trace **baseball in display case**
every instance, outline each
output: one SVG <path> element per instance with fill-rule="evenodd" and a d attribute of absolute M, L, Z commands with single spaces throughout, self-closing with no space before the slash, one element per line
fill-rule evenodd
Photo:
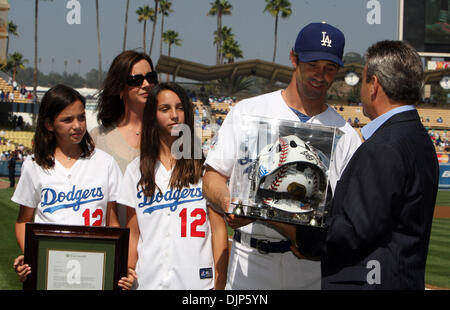
<path fill-rule="evenodd" d="M 242 133 L 238 148 L 238 156 L 230 180 L 231 202 L 229 212 L 240 216 L 321 227 L 323 227 L 332 195 L 329 180 L 330 163 L 333 159 L 336 146 L 343 133 L 339 128 L 295 121 L 273 119 L 244 115 L 240 129 Z"/>

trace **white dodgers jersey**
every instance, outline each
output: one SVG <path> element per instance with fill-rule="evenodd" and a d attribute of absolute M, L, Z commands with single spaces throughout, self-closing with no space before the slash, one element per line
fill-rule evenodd
<path fill-rule="evenodd" d="M 160 191 L 156 188 L 154 194 L 150 197 L 143 195 L 142 188 L 136 189 L 141 176 L 139 165 L 140 161 L 139 156 L 129 164 L 126 170 L 118 202 L 122 204 L 135 209 L 140 233 L 138 244 L 138 259 L 136 268 L 137 276 L 137 289 L 150 290 L 163 289 L 176 290 L 197 289 L 212 289 L 214 285 L 214 264 L 212 251 L 211 234 L 207 205 L 202 192 L 202 182 L 180 189 L 168 188 L 172 171 L 167 171 L 163 165 L 157 161 L 155 179 Z"/>
<path fill-rule="evenodd" d="M 122 174 L 115 160 L 110 155 L 96 148 L 90 157 L 78 159 L 71 168 L 65 168 L 56 159 L 53 169 L 42 169 L 30 156 L 24 161 L 20 178 L 17 187 L 11 200 L 21 205 L 32 208 L 36 208 L 34 222 L 39 223 L 50 223 L 72 225 L 99 226 L 106 226 L 107 202 L 117 201 Z"/>

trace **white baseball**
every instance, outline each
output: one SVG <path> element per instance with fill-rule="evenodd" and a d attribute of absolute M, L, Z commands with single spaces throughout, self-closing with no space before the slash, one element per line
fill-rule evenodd
<path fill-rule="evenodd" d="M 308 212 L 312 209 L 301 204 L 300 199 L 308 198 L 319 191 L 320 177 L 317 171 L 309 167 L 305 168 L 303 172 L 296 170 L 296 164 L 282 166 L 277 173 L 272 175 L 267 176 L 265 180 L 260 184 L 260 188 L 271 190 L 281 193 L 291 193 L 296 199 L 282 199 L 276 200 L 270 199 L 266 199 L 265 203 L 277 208 L 290 212 Z M 298 200 L 298 204 L 292 204 L 293 200 Z"/>

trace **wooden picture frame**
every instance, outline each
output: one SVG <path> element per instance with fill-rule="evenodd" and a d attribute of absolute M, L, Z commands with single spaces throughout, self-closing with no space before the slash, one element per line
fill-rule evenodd
<path fill-rule="evenodd" d="M 129 235 L 129 228 L 108 227 L 26 223 L 25 240 L 24 263 L 30 265 L 32 271 L 23 284 L 23 290 L 116 290 L 120 289 L 117 284 L 120 278 L 127 275 L 127 266 Z"/>

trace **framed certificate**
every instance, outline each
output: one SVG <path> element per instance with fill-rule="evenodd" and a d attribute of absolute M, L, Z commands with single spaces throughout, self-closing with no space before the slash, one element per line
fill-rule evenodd
<path fill-rule="evenodd" d="M 117 283 L 121 277 L 126 276 L 127 270 L 127 264 L 129 233 L 129 228 L 96 227 L 92 226 L 77 226 L 48 224 L 26 223 L 24 259 L 25 263 L 30 265 L 32 272 L 22 286 L 24 290 L 110 290 L 119 289 Z"/>

